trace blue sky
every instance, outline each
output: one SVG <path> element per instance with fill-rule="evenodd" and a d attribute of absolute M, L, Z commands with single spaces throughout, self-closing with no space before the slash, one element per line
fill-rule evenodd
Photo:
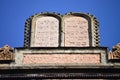
<path fill-rule="evenodd" d="M 10 45 L 12 47 L 23 47 L 24 37 L 24 27 L 26 19 L 30 17 L 29 16 L 33 15 L 36 13 L 49 11 L 47 12 L 54 12 L 62 14 L 64 14 L 68 12 L 83 12 L 93 14 L 99 20 L 100 24 L 100 34 L 101 46 L 106 46 L 110 48 L 111 49 L 113 45 L 115 45 L 120 42 L 120 0 L 0 0 L 0 47 L 4 46 L 6 44 Z"/>

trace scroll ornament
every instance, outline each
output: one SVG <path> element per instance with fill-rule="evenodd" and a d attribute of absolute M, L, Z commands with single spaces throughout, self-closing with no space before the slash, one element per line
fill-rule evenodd
<path fill-rule="evenodd" d="M 115 46 L 113 46 L 112 51 L 110 54 L 112 59 L 120 59 L 120 43 L 119 43 Z"/>
<path fill-rule="evenodd" d="M 13 49 L 7 45 L 6 45 L 2 48 L 0 48 L 0 60 L 13 60 Z"/>

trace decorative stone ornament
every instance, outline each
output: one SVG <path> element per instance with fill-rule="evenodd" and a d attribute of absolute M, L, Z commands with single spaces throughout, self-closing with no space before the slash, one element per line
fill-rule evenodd
<path fill-rule="evenodd" d="M 113 46 L 112 51 L 111 53 L 110 51 L 110 55 L 112 59 L 120 59 L 120 43 L 119 43 L 115 46 Z"/>
<path fill-rule="evenodd" d="M 2 48 L 0 48 L 0 61 L 5 60 L 13 60 L 13 49 L 7 45 L 6 45 Z"/>
<path fill-rule="evenodd" d="M 83 13 L 73 13 L 71 12 L 64 15 L 62 15 L 55 13 L 49 13 L 48 12 L 44 13 L 36 14 L 32 16 L 28 19 L 26 20 L 25 27 L 24 48 L 25 47 L 91 47 L 89 46 L 95 47 L 100 46 L 100 42 L 99 27 L 99 23 L 96 18 L 92 15 Z"/>

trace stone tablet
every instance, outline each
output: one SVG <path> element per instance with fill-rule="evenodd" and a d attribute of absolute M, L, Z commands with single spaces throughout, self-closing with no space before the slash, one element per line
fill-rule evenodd
<path fill-rule="evenodd" d="M 64 24 L 64 34 L 65 32 L 64 36 L 64 40 L 65 38 L 64 42 L 65 48 L 66 46 L 69 47 L 84 47 L 89 46 L 89 37 L 88 33 L 89 35 L 88 30 L 88 20 L 82 17 L 76 16 L 67 16 L 69 17 L 65 17 L 63 22 Z"/>
<path fill-rule="evenodd" d="M 59 37 L 58 39 L 59 35 L 59 23 L 58 19 L 57 19 L 53 17 L 47 16 L 43 16 L 45 17 L 40 17 L 36 20 L 35 33 L 34 47 L 56 47 L 60 44 L 58 44 L 58 41 Z"/>
<path fill-rule="evenodd" d="M 99 23 L 97 19 L 93 15 L 81 13 L 68 13 L 64 15 L 60 15 L 55 13 L 50 13 L 46 12 L 48 13 L 43 13 L 37 14 L 33 16 L 32 16 L 26 20 L 25 26 L 25 30 L 24 47 L 87 47 L 91 46 L 92 47 L 96 47 L 100 46 L 100 40 L 99 27 Z"/>
<path fill-rule="evenodd" d="M 100 62 L 100 54 L 91 54 L 88 53 L 84 54 L 24 54 L 23 63 L 24 64 L 82 64 L 80 63 L 84 64 L 88 63 L 95 64 L 93 63 L 99 64 Z"/>

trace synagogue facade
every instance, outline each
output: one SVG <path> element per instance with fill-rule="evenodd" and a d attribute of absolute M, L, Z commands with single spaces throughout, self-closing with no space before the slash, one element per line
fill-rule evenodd
<path fill-rule="evenodd" d="M 24 80 L 22 79 L 29 80 L 62 80 L 66 79 L 73 80 L 77 79 L 81 80 L 84 79 L 93 80 L 91 79 L 100 80 L 105 80 L 120 79 L 120 43 L 115 46 L 114 46 L 112 51 L 110 51 L 108 47 L 106 47 L 100 46 L 100 42 L 99 23 L 97 19 L 97 18 L 90 14 L 82 13 L 75 13 L 71 12 L 64 15 L 62 15 L 52 12 L 54 13 L 45 12 L 47 13 L 42 13 L 36 14 L 27 19 L 25 24 L 24 41 L 24 45 L 23 47 L 19 47 L 11 48 L 10 46 L 6 45 L 2 48 L 0 48 L 0 80 L 3 79 L 17 79 Z"/>

